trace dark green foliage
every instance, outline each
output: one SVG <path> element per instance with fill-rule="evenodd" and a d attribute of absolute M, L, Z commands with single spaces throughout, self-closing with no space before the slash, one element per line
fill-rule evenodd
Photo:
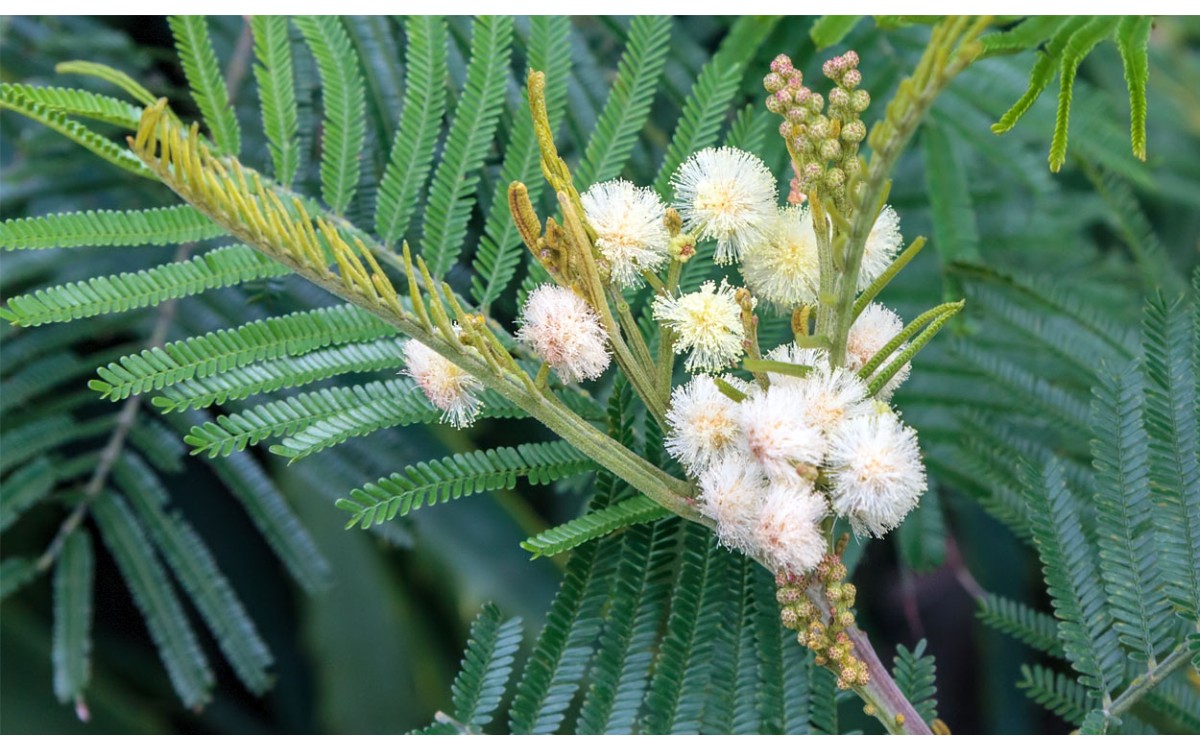
<path fill-rule="evenodd" d="M 640 495 L 599 510 L 591 512 L 569 522 L 545 531 L 521 543 L 522 548 L 534 553 L 534 557 L 554 555 L 572 549 L 589 540 L 604 536 L 618 529 L 657 520 L 669 515 L 662 507 L 645 496 Z"/>
<path fill-rule="evenodd" d="M 451 687 L 456 718 L 471 727 L 484 727 L 490 723 L 492 714 L 501 703 L 513 666 L 515 654 L 521 644 L 522 637 L 520 617 L 502 621 L 500 611 L 493 605 L 486 605 L 471 627 L 471 634 L 459 673 Z"/>
<path fill-rule="evenodd" d="M 171 245 L 202 240 L 225 235 L 224 231 L 189 205 L 137 211 L 95 211 L 59 214 L 23 219 L 9 219 L 0 226 L 0 247 L 6 250 L 37 249 L 52 247 L 83 247 L 149 245 Z"/>
<path fill-rule="evenodd" d="M 54 684 L 56 697 L 62 702 L 81 700 L 90 678 L 91 632 L 92 627 L 94 562 L 91 538 L 86 529 L 78 529 L 67 538 L 55 570 L 54 580 L 55 616 L 53 638 Z"/>

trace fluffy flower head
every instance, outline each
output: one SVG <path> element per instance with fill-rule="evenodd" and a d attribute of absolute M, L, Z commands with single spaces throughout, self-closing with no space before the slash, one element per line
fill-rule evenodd
<path fill-rule="evenodd" d="M 743 255 L 742 272 L 750 289 L 761 298 L 785 308 L 815 302 L 819 284 L 819 267 L 817 241 L 811 215 L 807 207 L 794 207 L 779 209 L 766 241 L 749 248 Z"/>
<path fill-rule="evenodd" d="M 766 474 L 774 481 L 796 482 L 814 472 L 823 459 L 826 448 L 826 439 L 821 430 L 807 419 L 805 397 L 799 389 L 790 385 L 776 385 L 752 395 L 739 404 L 738 415 L 745 451 L 756 460 Z"/>
<path fill-rule="evenodd" d="M 900 251 L 903 240 L 900 230 L 900 218 L 892 206 L 885 206 L 877 218 L 867 238 L 861 262 L 858 284 L 858 290 L 862 291 L 883 273 Z"/>
<path fill-rule="evenodd" d="M 726 546 L 742 550 L 753 550 L 754 529 L 761 509 L 766 488 L 765 480 L 758 468 L 740 456 L 730 456 L 710 466 L 699 477 L 701 512 L 717 522 L 717 533 L 720 540 Z"/>
<path fill-rule="evenodd" d="M 656 297 L 653 306 L 654 316 L 672 330 L 676 337 L 674 346 L 676 353 L 692 350 L 685 363 L 688 370 L 720 371 L 736 361 L 740 354 L 745 333 L 741 318 L 741 309 L 735 297 L 735 290 L 723 279 L 719 288 L 713 281 L 704 282 L 699 291 L 674 298 Z"/>
<path fill-rule="evenodd" d="M 518 338 L 533 349 L 565 382 L 596 379 L 607 369 L 610 359 L 604 331 L 598 316 L 585 301 L 571 290 L 551 284 L 544 284 L 533 291 L 528 297 L 521 314 Z"/>
<path fill-rule="evenodd" d="M 827 513 L 825 497 L 808 486 L 784 482 L 771 484 L 755 525 L 753 538 L 756 550 L 775 572 L 802 575 L 816 568 L 827 551 L 827 544 L 817 524 Z"/>
<path fill-rule="evenodd" d="M 403 347 L 406 367 L 402 372 L 412 377 L 432 404 L 443 411 L 442 422 L 448 422 L 458 429 L 469 426 L 477 415 L 481 405 L 478 395 L 483 390 L 483 384 L 475 377 L 419 341 L 411 338 Z"/>
<path fill-rule="evenodd" d="M 849 331 L 847 343 L 847 364 L 857 372 L 890 341 L 903 330 L 904 323 L 896 313 L 880 304 L 871 302 L 862 312 Z M 911 363 L 906 363 L 888 383 L 876 394 L 877 398 L 886 401 L 907 378 L 911 370 Z M 895 359 L 905 347 L 901 346 L 880 365 L 876 372 L 880 371 Z"/>
<path fill-rule="evenodd" d="M 671 429 L 665 443 L 667 451 L 681 463 L 692 476 L 698 474 L 710 465 L 732 454 L 739 442 L 740 434 L 737 419 L 737 404 L 720 392 L 712 378 L 705 375 L 699 375 L 673 391 L 666 419 Z"/>
<path fill-rule="evenodd" d="M 666 208 L 657 194 L 651 189 L 639 187 L 625 180 L 618 179 L 592 185 L 581 197 L 586 218 L 598 235 L 596 245 L 607 262 L 612 278 L 623 287 L 641 286 L 642 270 L 659 270 L 666 262 L 669 236 L 663 221 Z"/>
<path fill-rule="evenodd" d="M 672 179 L 676 194 L 676 207 L 686 223 L 687 230 L 699 239 L 716 239 L 718 243 L 714 257 L 717 263 L 724 264 L 737 260 L 743 251 L 763 240 L 776 214 L 776 178 L 759 158 L 747 152 L 728 147 L 705 149 L 696 153 L 680 166 Z"/>
<path fill-rule="evenodd" d="M 897 526 L 918 503 L 926 488 L 926 477 L 915 432 L 883 405 L 875 413 L 844 421 L 830 437 L 830 449 L 827 461 L 834 510 L 837 514 L 848 518 L 856 532 L 881 536 Z"/>

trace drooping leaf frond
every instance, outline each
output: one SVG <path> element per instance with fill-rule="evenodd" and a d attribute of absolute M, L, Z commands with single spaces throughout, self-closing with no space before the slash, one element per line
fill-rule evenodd
<path fill-rule="evenodd" d="M 51 287 L 8 299 L 8 309 L 0 309 L 0 316 L 22 326 L 37 326 L 53 322 L 62 322 L 156 305 L 166 300 L 194 295 L 208 290 L 260 279 L 276 277 L 289 273 L 287 268 L 245 246 L 234 245 L 207 252 L 193 259 L 165 264 L 134 273 L 124 273 Z"/>
<path fill-rule="evenodd" d="M 188 205 L 129 211 L 85 211 L 7 220 L 0 226 L 0 247 L 6 250 L 37 249 L 60 247 L 93 247 L 147 245 L 173 245 L 194 242 L 224 235 L 225 231 Z"/>
<path fill-rule="evenodd" d="M 1007 634 L 1036 649 L 1061 658 L 1063 654 L 1058 639 L 1058 625 L 1054 618 L 1044 613 L 1032 609 L 1018 602 L 994 594 L 990 594 L 981 601 L 977 616 L 979 620 Z"/>
<path fill-rule="evenodd" d="M 330 16 L 300 16 L 292 20 L 304 36 L 316 60 L 322 83 L 324 113 L 321 148 L 321 177 L 323 198 L 338 215 L 344 213 L 353 197 L 358 185 L 365 134 L 365 92 L 360 62 L 340 19 Z"/>
<path fill-rule="evenodd" d="M 75 530 L 67 539 L 55 569 L 54 584 L 54 627 L 52 641 L 55 693 L 60 702 L 80 701 L 90 679 L 91 670 L 94 564 L 94 556 L 89 532 L 83 528 Z"/>
<path fill-rule="evenodd" d="M 592 470 L 595 464 L 562 440 L 454 455 L 440 460 L 415 465 L 351 492 L 350 497 L 337 500 L 336 506 L 352 514 L 346 528 L 360 525 L 364 528 L 403 516 L 426 505 L 438 504 L 467 495 L 503 488 L 511 489 L 521 476 L 534 485 L 553 482 L 564 477 Z"/>
<path fill-rule="evenodd" d="M 510 17 L 485 16 L 477 18 L 473 26 L 470 61 L 468 65 L 464 92 L 456 107 L 449 129 L 443 155 L 430 187 L 424 231 L 421 245 L 424 258 L 435 278 L 443 277 L 457 261 L 461 252 L 481 167 L 491 145 L 504 102 L 504 78 L 510 62 L 514 20 Z"/>
<path fill-rule="evenodd" d="M 191 525 L 177 512 L 167 512 L 168 493 L 153 472 L 133 454 L 123 453 L 116 463 L 114 477 L 173 573 L 194 604 L 243 684 L 254 694 L 262 694 L 272 683 L 268 671 L 273 659 L 241 601 L 218 566 L 211 552 Z"/>
<path fill-rule="evenodd" d="M 113 493 L 106 493 L 93 504 L 92 513 L 99 527 L 102 538 L 115 559 L 144 619 L 177 694 L 186 707 L 198 708 L 208 701 L 214 679 L 212 671 L 181 605 L 143 529 L 123 498 Z"/>
<path fill-rule="evenodd" d="M 230 104 L 228 90 L 215 53 L 205 17 L 192 15 L 178 15 L 169 17 L 169 22 L 181 63 L 192 94 L 217 147 L 226 154 L 237 155 L 240 149 L 240 131 L 234 110 Z"/>

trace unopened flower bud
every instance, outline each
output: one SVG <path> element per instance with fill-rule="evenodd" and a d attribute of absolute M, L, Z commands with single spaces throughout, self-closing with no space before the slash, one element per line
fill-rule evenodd
<path fill-rule="evenodd" d="M 842 74 L 841 83 L 845 88 L 853 90 L 857 88 L 861 83 L 862 77 L 861 72 L 856 69 L 851 69 Z"/>
<path fill-rule="evenodd" d="M 788 110 L 785 116 L 789 122 L 798 124 L 803 122 L 806 118 L 806 114 L 803 108 L 793 106 L 793 107 Z"/>
<path fill-rule="evenodd" d="M 844 89 L 840 87 L 835 87 L 829 92 L 828 99 L 831 106 L 844 108 L 850 103 L 850 94 Z"/>
<path fill-rule="evenodd" d="M 782 75 L 786 75 L 794 70 L 790 57 L 785 54 L 780 54 L 770 63 L 770 70 L 775 73 Z"/>
<path fill-rule="evenodd" d="M 860 62 L 859 57 L 854 50 L 849 50 L 841 56 L 847 68 L 857 68 Z"/>
<path fill-rule="evenodd" d="M 831 127 L 828 119 L 823 116 L 817 116 L 808 126 L 810 134 L 814 139 L 823 140 L 830 136 Z"/>
<path fill-rule="evenodd" d="M 808 102 L 810 110 L 815 114 L 820 114 L 825 105 L 824 97 L 819 93 L 813 92 Z"/>
<path fill-rule="evenodd" d="M 765 102 L 767 110 L 775 114 L 782 114 L 788 105 L 780 99 L 777 92 L 767 96 Z"/>
<path fill-rule="evenodd" d="M 794 91 L 793 100 L 796 104 L 802 105 L 809 101 L 812 95 L 812 91 L 804 86 Z"/>
<path fill-rule="evenodd" d="M 856 588 L 854 584 L 850 583 L 846 583 L 842 585 L 842 601 L 847 605 L 851 605 L 854 603 L 856 596 Z"/>
<path fill-rule="evenodd" d="M 853 613 L 848 610 L 843 610 L 838 615 L 837 621 L 838 625 L 844 628 L 847 628 L 855 624 L 855 618 Z"/>
<path fill-rule="evenodd" d="M 820 148 L 820 153 L 822 157 L 828 160 L 835 160 L 839 158 L 841 154 L 841 146 L 839 141 L 833 138 L 822 141 Z"/>
<path fill-rule="evenodd" d="M 814 162 L 809 163 L 805 164 L 803 172 L 803 177 L 806 183 L 811 184 L 820 180 L 823 174 L 822 166 Z"/>
<path fill-rule="evenodd" d="M 764 88 L 771 93 L 775 93 L 784 87 L 785 83 L 785 78 L 778 73 L 771 71 L 764 77 L 763 82 Z"/>
<path fill-rule="evenodd" d="M 841 139 L 848 143 L 858 143 L 865 139 L 866 135 L 866 125 L 860 120 L 851 120 L 843 124 L 840 134 Z"/>
<path fill-rule="evenodd" d="M 856 112 L 860 113 L 864 111 L 869 107 L 871 100 L 869 93 L 863 89 L 856 89 L 850 96 L 850 107 Z"/>
<path fill-rule="evenodd" d="M 674 207 L 668 207 L 664 213 L 663 222 L 670 236 L 675 238 L 682 230 L 683 222 L 682 218 L 678 212 Z"/>
<path fill-rule="evenodd" d="M 782 605 L 790 605 L 800 601 L 802 597 L 801 591 L 797 588 L 788 586 L 779 588 L 776 593 L 777 602 Z"/>
<path fill-rule="evenodd" d="M 780 614 L 781 622 L 784 627 L 791 630 L 796 630 L 802 621 L 794 609 L 786 607 L 781 609 Z"/>

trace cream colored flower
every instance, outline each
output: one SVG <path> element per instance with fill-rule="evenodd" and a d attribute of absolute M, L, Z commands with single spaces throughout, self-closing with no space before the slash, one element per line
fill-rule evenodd
<path fill-rule="evenodd" d="M 468 427 L 475 419 L 481 406 L 478 395 L 483 389 L 483 384 L 475 377 L 419 341 L 410 338 L 403 348 L 407 368 L 401 372 L 412 377 L 432 404 L 443 411 L 442 422 L 448 422 L 456 428 Z"/>
<path fill-rule="evenodd" d="M 889 342 L 901 333 L 904 326 L 903 322 L 895 312 L 877 303 L 871 303 L 863 311 L 849 330 L 847 344 L 847 364 L 857 372 Z M 911 371 L 911 361 L 900 369 L 875 396 L 881 400 L 888 401 L 894 392 L 908 377 Z M 894 360 L 904 349 L 903 344 L 875 369 L 874 374 L 878 373 Z"/>
<path fill-rule="evenodd" d="M 719 372 L 737 361 L 741 353 L 745 333 L 741 318 L 741 309 L 735 298 L 735 290 L 723 279 L 719 288 L 713 281 L 706 281 L 699 291 L 673 298 L 659 296 L 653 302 L 653 315 L 675 334 L 674 350 L 677 354 L 691 350 L 685 364 L 688 370 Z"/>
<path fill-rule="evenodd" d="M 817 241 L 810 212 L 806 207 L 788 207 L 779 210 L 771 226 L 767 240 L 752 246 L 742 254 L 742 272 L 749 288 L 759 297 L 788 310 L 799 305 L 816 302 L 819 285 L 819 263 Z"/>
<path fill-rule="evenodd" d="M 597 234 L 596 245 L 607 262 L 611 278 L 622 287 L 637 287 L 643 283 L 642 270 L 658 271 L 666 264 L 669 235 L 664 224 L 665 205 L 652 189 L 639 187 L 625 180 L 618 179 L 592 185 L 581 197 L 586 218 Z"/>
<path fill-rule="evenodd" d="M 760 470 L 751 462 L 740 456 L 733 455 L 713 464 L 702 473 L 699 478 L 701 513 L 716 521 L 718 538 L 725 546 L 741 550 L 752 550 L 755 528 L 763 503 L 766 491 L 766 482 Z"/>
<path fill-rule="evenodd" d="M 542 284 L 528 296 L 519 320 L 518 339 L 533 349 L 555 372 L 565 382 L 592 380 L 602 375 L 609 365 L 611 357 L 606 347 L 606 336 L 598 316 L 585 301 L 571 290 L 551 284 Z"/>
<path fill-rule="evenodd" d="M 827 499 L 808 485 L 776 481 L 768 490 L 754 530 L 754 551 L 774 572 L 802 575 L 816 568 L 828 550 L 828 545 L 819 527 L 819 522 L 828 512 Z"/>
<path fill-rule="evenodd" d="M 899 525 L 904 518 L 919 502 L 927 487 L 925 472 L 915 432 L 881 404 L 875 413 L 845 421 L 830 435 L 830 448 L 826 463 L 834 512 L 849 519 L 857 534 L 867 533 L 879 537 Z"/>
<path fill-rule="evenodd" d="M 892 206 L 885 206 L 876 220 L 867 238 L 862 256 L 858 281 L 858 290 L 862 291 L 883 273 L 900 252 L 903 240 L 900 230 L 900 218 Z"/>
<path fill-rule="evenodd" d="M 701 239 L 716 239 L 718 244 L 714 256 L 718 265 L 736 261 L 746 249 L 764 240 L 775 217 L 777 202 L 776 178 L 759 158 L 745 151 L 726 147 L 705 149 L 693 155 L 679 167 L 672 180 L 676 195 L 675 206 L 685 221 L 686 230 Z"/>
<path fill-rule="evenodd" d="M 751 395 L 738 405 L 738 416 L 745 452 L 756 460 L 766 474 L 774 481 L 798 481 L 805 476 L 811 480 L 827 449 L 825 435 L 807 417 L 808 405 L 805 394 L 792 384 L 779 384 Z"/>
<path fill-rule="evenodd" d="M 679 461 L 691 475 L 695 476 L 712 464 L 725 458 L 737 449 L 740 438 L 740 431 L 737 420 L 737 404 L 720 392 L 712 378 L 705 375 L 698 375 L 687 383 L 674 389 L 666 417 L 670 428 L 665 444 L 668 452 Z"/>

